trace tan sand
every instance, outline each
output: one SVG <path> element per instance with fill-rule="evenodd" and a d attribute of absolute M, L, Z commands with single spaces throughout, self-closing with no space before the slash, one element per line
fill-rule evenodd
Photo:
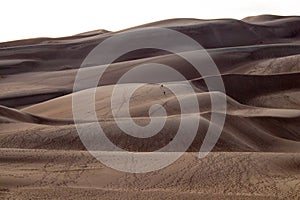
<path fill-rule="evenodd" d="M 106 72 L 96 90 L 95 106 L 98 120 L 82 117 L 79 122 L 87 128 L 95 123 L 100 123 L 110 140 L 125 150 L 143 153 L 156 150 L 170 142 L 176 133 L 181 113 L 178 100 L 170 90 L 166 89 L 163 95 L 160 83 L 147 83 L 136 91 L 130 101 L 130 115 L 136 123 L 142 125 L 149 123 L 149 108 L 154 104 L 161 104 L 166 109 L 168 116 L 165 126 L 157 135 L 143 140 L 124 134 L 116 124 L 113 118 L 110 99 L 114 87 L 120 76 L 137 65 L 156 62 L 170 66 L 184 75 L 196 93 L 199 104 L 199 113 L 190 107 L 184 115 L 188 121 L 195 115 L 200 117 L 199 127 L 195 139 L 184 155 L 172 165 L 161 170 L 144 174 L 132 174 L 120 172 L 103 165 L 89 154 L 79 138 L 73 119 L 72 106 L 72 95 L 81 95 L 90 92 L 90 87 L 72 94 L 75 77 L 84 58 L 95 45 L 118 32 L 98 30 L 62 38 L 41 38 L 0 43 L 0 199 L 202 199 L 299 199 L 300 189 L 300 66 L 300 17 L 295 16 L 285 17 L 269 15 L 247 17 L 243 20 L 225 19 L 208 20 L 188 19 L 172 19 L 130 28 L 131 32 L 143 27 L 166 27 L 185 33 L 203 45 L 219 68 L 226 90 L 226 94 L 219 91 L 208 91 L 203 78 L 192 69 L 189 63 L 183 60 L 180 56 L 157 50 L 134 51 L 116 60 Z M 220 137 L 212 152 L 205 159 L 198 159 L 197 154 L 210 124 L 212 96 L 218 98 L 226 96 L 227 106 L 226 114 L 222 109 L 213 111 L 219 115 L 226 115 L 225 124 Z M 83 69 L 90 73 L 90 78 L 95 78 L 95 71 L 103 67 L 104 63 L 96 63 Z M 182 87 L 186 84 L 178 80 L 170 80 L 169 84 Z M 121 108 L 117 110 L 120 119 L 127 116 L 125 110 Z M 191 99 L 193 94 L 186 94 L 181 98 L 188 103 Z M 181 52 L 192 57 L 199 55 L 195 51 Z M 126 91 L 131 83 L 124 83 L 121 87 Z M 117 152 L 101 152 L 107 156 L 112 156 Z M 211 80 L 217 77 L 204 77 Z M 84 110 L 87 115 L 91 110 Z"/>

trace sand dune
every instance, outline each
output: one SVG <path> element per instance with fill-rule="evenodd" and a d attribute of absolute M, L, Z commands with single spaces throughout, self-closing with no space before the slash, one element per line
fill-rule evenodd
<path fill-rule="evenodd" d="M 284 20 L 278 20 L 268 26 L 256 24 L 251 24 L 241 21 L 231 19 L 213 20 L 172 20 L 159 22 L 147 25 L 145 27 L 153 26 L 170 28 L 183 33 L 198 41 L 202 46 L 209 49 L 214 48 L 266 44 L 293 43 L 299 39 L 300 17 L 291 17 Z M 1 48 L 0 56 L 1 59 L 27 59 L 34 60 L 30 65 L 26 65 L 22 67 L 18 67 L 18 65 L 10 66 L 8 70 L 7 67 L 1 68 L 1 74 L 13 74 L 31 71 L 52 71 L 66 67 L 77 68 L 90 50 L 100 42 L 114 33 L 107 33 L 103 34 L 100 30 L 100 34 L 75 36 L 59 39 L 57 43 L 53 43 L 46 41 L 40 39 L 20 41 L 18 42 L 4 43 Z M 154 50 L 144 50 L 124 57 L 118 61 L 123 61 L 160 55 L 165 52 Z M 144 39 L 151 39 L 151 36 L 148 36 Z M 191 22 L 184 25 L 186 21 Z"/>
<path fill-rule="evenodd" d="M 255 46 L 235 47 L 214 49 L 208 51 L 212 58 L 213 58 L 222 74 L 237 74 L 251 74 L 264 75 L 276 74 L 279 69 L 283 71 L 294 72 L 298 72 L 295 66 L 297 61 L 292 59 L 300 53 L 300 46 L 294 45 L 271 45 Z M 58 71 L 44 72 L 29 72 L 12 75 L 2 75 L 0 82 L 3 86 L 1 89 L 0 101 L 2 105 L 13 107 L 24 106 L 40 102 L 64 95 L 72 92 L 73 85 L 77 70 L 68 68 L 63 70 L 60 66 L 59 70 L 55 66 L 51 68 Z M 115 84 L 121 75 L 138 65 L 150 62 L 156 62 L 170 66 L 183 74 L 188 80 L 199 78 L 197 74 L 189 64 L 177 55 L 164 55 L 124 62 L 114 63 L 106 72 L 110 76 L 104 76 L 100 85 L 106 85 Z M 89 71 L 91 78 L 95 77 L 94 71 L 99 70 L 102 66 L 87 67 L 85 70 Z M 192 57 L 197 56 L 197 52 L 187 52 L 186 54 Z M 283 61 L 285 65 L 283 69 L 280 65 Z M 260 72 L 267 69 L 266 73 Z M 18 87 L 20 83 L 24 87 Z M 34 95 L 37 98 L 29 98 Z M 12 103 L 11 97 L 15 98 Z M 192 70 L 185 70 L 190 67 Z M 59 76 L 64 76 L 63 80 Z M 32 79 L 33 75 L 36 78 Z M 275 64 L 268 64 L 271 62 Z M 19 101 L 16 97 L 19 97 Z M 250 69 L 251 73 L 248 72 Z"/>
<path fill-rule="evenodd" d="M 106 31 L 101 29 L 61 38 L 40 38 L 0 43 L 0 198 L 15 199 L 47 198 L 62 199 L 138 199 L 289 199 L 299 199 L 300 141 L 300 64 L 300 16 L 283 16 L 263 15 L 245 18 L 241 20 L 229 19 L 202 20 L 196 19 L 172 19 L 147 24 L 115 32 Z M 187 62 L 180 56 L 187 55 L 193 59 L 200 55 L 198 51 L 179 52 L 178 56 L 158 49 L 146 49 L 133 51 L 116 59 L 105 72 L 96 89 L 95 100 L 96 119 L 88 117 L 91 111 L 83 105 L 77 109 L 85 110 L 79 124 L 86 129 L 99 122 L 109 139 L 119 147 L 143 155 L 161 148 L 170 143 L 176 135 L 181 117 L 188 121 L 199 118 L 197 134 L 187 151 L 182 157 L 170 166 L 161 170 L 144 174 L 130 174 L 117 171 L 100 163 L 88 153 L 77 132 L 73 117 L 72 97 L 87 94 L 93 89 L 88 86 L 73 94 L 73 87 L 76 75 L 85 57 L 95 46 L 109 37 L 130 30 L 136 35 L 140 28 L 155 27 L 169 28 L 188 35 L 205 47 L 220 71 L 220 76 L 202 76 Z M 131 119 L 139 125 L 148 125 L 151 116 L 163 121 L 162 108 L 150 111 L 153 104 L 162 105 L 168 116 L 164 127 L 154 136 L 141 139 L 124 133 L 117 124 L 116 119 L 129 124 L 126 107 L 111 108 L 111 96 L 117 82 L 122 75 L 137 66 L 145 63 L 158 63 L 167 65 L 184 75 L 187 81 L 171 78 L 162 82 L 147 82 L 135 92 L 128 103 Z M 197 155 L 210 125 L 219 126 L 210 121 L 213 114 L 227 117 L 220 137 L 212 152 L 205 159 L 198 159 Z M 98 62 L 83 66 L 82 70 L 88 74 L 87 79 L 97 78 L 96 72 L 104 68 L 106 62 Z M 225 93 L 216 89 L 208 91 L 205 80 L 212 80 L 220 78 L 224 81 Z M 116 101 L 121 105 L 129 87 L 137 82 L 128 81 L 120 85 L 122 89 Z M 226 99 L 226 113 L 222 107 L 212 111 L 211 98 Z M 181 89 L 190 84 L 194 92 L 185 92 L 178 96 L 168 89 L 171 85 Z M 178 97 L 187 104 L 185 113 L 182 113 Z M 198 110 L 188 104 L 194 97 L 198 102 Z M 154 35 L 146 35 L 141 39 L 152 40 Z M 115 152 L 100 152 L 107 156 L 114 156 Z M 177 147 L 185 145 L 184 137 Z M 109 55 L 114 52 L 113 48 L 105 53 Z M 118 113 L 115 119 L 113 113 Z M 173 152 L 161 152 L 166 154 Z"/>
<path fill-rule="evenodd" d="M 3 188 L 12 188 L 17 184 L 20 189 L 2 189 L 1 193 L 8 198 L 29 198 L 36 196 L 44 199 L 49 198 L 64 199 L 89 198 L 93 199 L 100 198 L 107 199 L 118 198 L 133 199 L 144 198 L 155 199 L 166 198 L 197 199 L 201 198 L 210 199 L 273 199 L 284 198 L 297 199 L 299 191 L 297 184 L 299 177 L 298 169 L 299 161 L 299 155 L 290 153 L 212 153 L 201 162 L 192 154 L 187 154 L 167 169 L 162 170 L 158 173 L 136 174 L 124 174 L 117 172 L 102 165 L 85 152 L 80 151 L 74 152 L 67 151 L 21 150 L 1 150 L 2 166 L 1 175 L 5 177 L 5 184 L 1 184 Z M 20 175 L 29 177 L 24 180 Z M 209 163 L 215 163 L 213 168 Z"/>

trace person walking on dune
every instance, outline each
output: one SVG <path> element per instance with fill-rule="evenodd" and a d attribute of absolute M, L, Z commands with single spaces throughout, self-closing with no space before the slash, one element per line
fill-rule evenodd
<path fill-rule="evenodd" d="M 163 84 L 161 84 L 161 88 L 163 92 L 164 95 L 166 95 L 166 93 L 163 88 L 164 88 Z"/>

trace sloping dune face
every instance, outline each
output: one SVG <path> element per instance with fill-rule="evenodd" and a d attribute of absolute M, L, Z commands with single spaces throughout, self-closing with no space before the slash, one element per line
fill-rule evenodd
<path fill-rule="evenodd" d="M 279 198 L 292 199 L 300 198 L 300 28 L 300 17 L 295 16 L 287 17 L 264 15 L 237 20 L 231 19 L 208 20 L 188 19 L 175 19 L 156 22 L 117 32 L 102 30 L 88 32 L 68 37 L 52 39 L 42 38 L 9 42 L 0 44 L 0 198 L 34 198 L 78 199 L 82 198 L 101 199 L 175 199 L 275 199 Z M 117 171 L 106 166 L 89 154 L 77 131 L 73 116 L 72 99 L 77 96 L 84 96 L 95 91 L 95 114 L 97 119 L 87 117 L 92 111 L 87 109 L 84 103 L 78 109 L 83 111 L 82 118 L 76 120 L 83 127 L 89 128 L 96 123 L 100 124 L 108 138 L 117 146 L 127 151 L 143 154 L 157 150 L 169 144 L 175 138 L 181 117 L 191 120 L 196 116 L 200 119 L 195 137 L 185 153 L 175 162 L 164 169 L 144 174 L 131 174 Z M 115 35 L 128 31 L 134 34 L 144 28 L 150 27 L 167 28 L 186 35 L 196 41 L 204 47 L 220 71 L 218 76 L 203 77 L 192 68 L 190 63 L 183 59 L 180 55 L 186 55 L 191 58 L 199 56 L 196 51 L 188 51 L 177 54 L 156 49 L 143 49 L 130 52 L 117 58 L 105 71 L 96 88 L 88 87 L 73 93 L 73 87 L 79 68 L 91 75 L 86 79 L 96 79 L 98 71 L 108 64 L 100 60 L 91 64 L 82 65 L 86 57 L 98 44 Z M 115 86 L 122 75 L 138 66 L 151 63 L 157 63 L 166 65 L 176 70 L 185 77 L 186 81 L 174 79 L 160 82 L 147 82 L 135 91 L 128 102 L 130 117 L 137 125 L 145 126 L 150 123 L 152 113 L 156 118 L 166 120 L 165 126 L 155 135 L 148 138 L 138 138 L 124 133 L 116 121 L 128 118 L 122 97 L 116 101 L 121 105 L 112 107 L 112 97 Z M 210 126 L 213 114 L 226 117 L 219 140 L 205 159 L 198 159 L 198 153 Z M 186 92 L 180 98 L 182 102 L 186 102 L 186 112 L 182 113 L 178 97 L 167 87 L 185 88 L 187 84 L 192 88 L 194 94 Z M 221 78 L 226 91 L 210 90 L 205 82 Z M 212 111 L 212 98 L 217 99 L 226 98 L 226 109 L 216 109 Z M 124 96 L 129 88 L 138 82 L 128 81 L 119 85 Z M 197 110 L 188 105 L 194 98 L 198 101 Z M 102 152 L 106 156 L 113 156 L 113 151 Z M 153 105 L 161 105 L 158 110 L 153 110 Z M 146 39 L 150 41 L 154 38 L 150 34 Z M 166 111 L 167 117 L 163 116 L 162 107 Z"/>

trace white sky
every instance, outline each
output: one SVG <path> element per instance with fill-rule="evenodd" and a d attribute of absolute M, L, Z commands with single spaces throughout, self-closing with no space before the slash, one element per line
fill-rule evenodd
<path fill-rule="evenodd" d="M 150 22 L 172 18 L 198 18 L 202 19 L 219 18 L 234 18 L 239 19 L 248 16 L 263 14 L 290 15 L 300 15 L 300 0 L 179 0 L 149 0 L 145 1 L 141 0 L 83 0 L 65 0 L 2 0 L 0 4 L 1 29 L 0 42 L 28 38 L 45 36 L 50 37 L 66 36 L 88 31 L 99 29 L 105 29 L 114 31 Z"/>

